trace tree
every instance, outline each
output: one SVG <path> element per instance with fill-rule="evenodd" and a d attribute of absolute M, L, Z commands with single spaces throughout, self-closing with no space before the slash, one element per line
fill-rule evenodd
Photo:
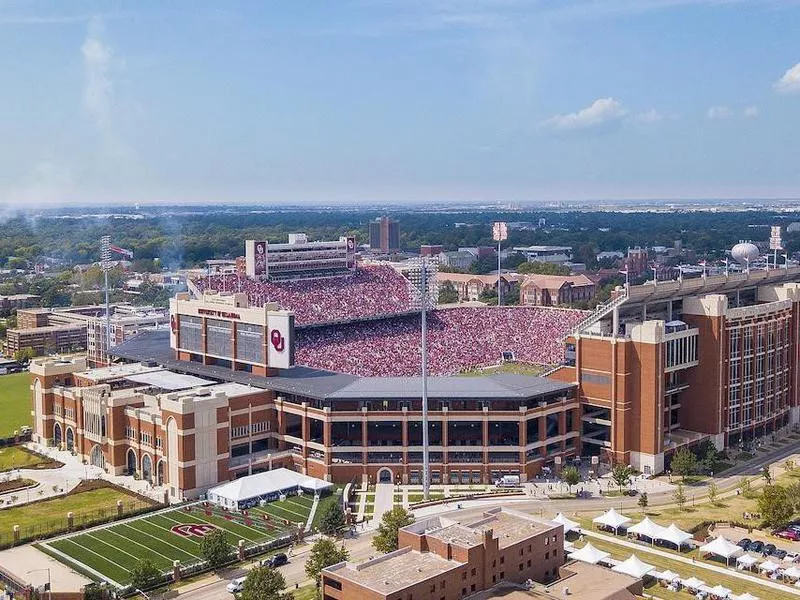
<path fill-rule="evenodd" d="M 785 488 L 787 493 L 787 497 L 790 503 L 794 508 L 794 512 L 800 511 L 800 483 L 793 483 Z"/>
<path fill-rule="evenodd" d="M 611 478 L 617 485 L 621 491 L 623 487 L 628 485 L 631 481 L 631 477 L 633 473 L 632 467 L 621 463 L 614 465 L 611 472 Z"/>
<path fill-rule="evenodd" d="M 107 600 L 110 596 L 110 592 L 106 584 L 91 583 L 83 587 L 83 600 Z"/>
<path fill-rule="evenodd" d="M 570 268 L 559 264 L 543 262 L 534 262 L 521 263 L 517 268 L 517 273 L 528 274 L 561 275 L 569 275 L 570 271 Z"/>
<path fill-rule="evenodd" d="M 671 470 L 682 477 L 685 482 L 687 476 L 695 471 L 697 463 L 697 457 L 687 448 L 681 448 L 674 455 L 671 462 Z"/>
<path fill-rule="evenodd" d="M 758 501 L 758 506 L 765 524 L 777 528 L 783 527 L 788 523 L 792 516 L 794 511 L 794 507 L 785 488 L 778 485 L 768 485 L 764 487 Z"/>
<path fill-rule="evenodd" d="M 708 487 L 708 498 L 710 502 L 715 506 L 717 502 L 718 492 L 718 487 L 713 480 Z"/>
<path fill-rule="evenodd" d="M 449 304 L 458 302 L 458 293 L 452 282 L 448 281 L 444 281 L 439 287 L 438 304 Z"/>
<path fill-rule="evenodd" d="M 750 481 L 747 477 L 742 477 L 739 482 L 738 489 L 742 496 L 746 496 L 751 490 L 751 486 Z"/>
<path fill-rule="evenodd" d="M 570 489 L 575 485 L 580 482 L 581 478 L 578 469 L 574 466 L 569 465 L 562 470 L 561 477 L 563 481 L 569 485 Z"/>
<path fill-rule="evenodd" d="M 290 600 L 293 595 L 282 593 L 286 586 L 285 580 L 282 574 L 275 569 L 267 566 L 259 566 L 250 570 L 245 579 L 242 589 L 239 595 L 239 600 Z"/>
<path fill-rule="evenodd" d="M 344 512 L 341 506 L 338 502 L 329 503 L 321 516 L 319 528 L 321 533 L 328 535 L 334 535 L 339 533 L 346 525 L 346 520 Z"/>
<path fill-rule="evenodd" d="M 378 526 L 377 533 L 373 539 L 372 544 L 378 551 L 386 553 L 391 552 L 398 549 L 398 533 L 399 529 L 413 523 L 415 518 L 401 506 L 396 506 L 391 510 L 384 513 L 381 522 Z"/>
<path fill-rule="evenodd" d="M 764 466 L 762 470 L 761 474 L 765 481 L 768 486 L 772 484 L 772 476 L 770 471 L 769 466 Z"/>
<path fill-rule="evenodd" d="M 646 509 L 649 503 L 648 496 L 646 492 L 642 492 L 638 500 L 638 504 L 642 509 Z"/>
<path fill-rule="evenodd" d="M 349 553 L 344 547 L 338 548 L 331 538 L 322 537 L 313 544 L 308 559 L 305 565 L 305 571 L 308 576 L 316 581 L 318 588 L 320 584 L 320 574 L 323 569 L 329 566 L 345 561 L 349 559 Z"/>
<path fill-rule="evenodd" d="M 36 357 L 36 353 L 34 349 L 30 347 L 25 347 L 13 352 L 13 359 L 21 363 L 25 363 Z"/>
<path fill-rule="evenodd" d="M 155 586 L 161 581 L 162 574 L 153 561 L 149 559 L 141 559 L 136 563 L 131 571 L 130 578 L 130 583 L 133 588 L 138 589 L 147 589 Z"/>
<path fill-rule="evenodd" d="M 230 560 L 233 551 L 233 547 L 228 541 L 225 534 L 222 530 L 217 529 L 204 536 L 201 540 L 199 549 L 202 557 L 209 563 L 212 568 L 217 568 Z"/>
<path fill-rule="evenodd" d="M 683 511 L 687 498 L 685 493 L 683 483 L 678 483 L 675 491 L 673 494 L 673 499 L 678 507 L 679 511 Z"/>

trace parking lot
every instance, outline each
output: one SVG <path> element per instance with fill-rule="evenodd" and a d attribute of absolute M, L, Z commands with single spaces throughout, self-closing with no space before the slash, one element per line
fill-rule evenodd
<path fill-rule="evenodd" d="M 787 554 L 796 553 L 800 553 L 800 541 L 796 542 L 765 534 L 757 529 L 750 532 L 746 529 L 737 527 L 717 526 L 714 532 L 715 535 L 722 535 L 734 543 L 738 544 L 742 539 L 746 538 L 755 541 L 759 541 L 765 544 L 772 544 L 778 549 L 784 550 Z M 762 556 L 762 552 L 748 551 L 748 553 L 758 557 Z M 776 556 L 772 557 L 776 560 L 782 560 L 785 562 L 791 562 L 788 558 L 782 559 Z"/>

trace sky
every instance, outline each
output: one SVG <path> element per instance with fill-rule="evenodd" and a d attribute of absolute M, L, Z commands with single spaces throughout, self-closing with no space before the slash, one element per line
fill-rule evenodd
<path fill-rule="evenodd" d="M 8 209 L 60 205 L 160 203 L 322 204 L 472 201 L 521 203 L 601 199 L 746 198 L 800 198 L 800 0 L 355 0 L 175 1 L 0 0 L 0 206 Z"/>

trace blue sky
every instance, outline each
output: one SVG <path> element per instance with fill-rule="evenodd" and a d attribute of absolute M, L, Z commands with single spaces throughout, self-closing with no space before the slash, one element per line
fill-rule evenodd
<path fill-rule="evenodd" d="M 322 0 L 154 2 L 0 0 L 0 203 L 8 207 L 69 203 L 242 202 L 408 202 L 473 200 L 510 202 L 625 198 L 800 197 L 800 0 Z"/>

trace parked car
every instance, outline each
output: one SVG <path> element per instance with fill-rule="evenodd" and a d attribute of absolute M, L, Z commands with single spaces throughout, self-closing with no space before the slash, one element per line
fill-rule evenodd
<path fill-rule="evenodd" d="M 788 528 L 781 530 L 775 532 L 774 535 L 781 538 L 793 541 L 800 541 L 800 531 L 793 529 Z"/>
<path fill-rule="evenodd" d="M 231 581 L 226 587 L 226 590 L 230 593 L 238 593 L 242 591 L 244 583 L 246 578 L 245 577 L 241 577 Z"/>
<path fill-rule="evenodd" d="M 261 565 L 270 567 L 275 568 L 284 565 L 288 563 L 288 558 L 286 554 L 282 553 L 278 553 L 268 558 L 261 561 Z"/>
<path fill-rule="evenodd" d="M 770 556 L 783 560 L 786 556 L 788 552 L 784 550 L 779 548 L 777 548 L 771 552 Z"/>
<path fill-rule="evenodd" d="M 786 561 L 796 562 L 800 561 L 800 555 L 796 552 L 788 552 L 786 556 L 784 557 Z"/>
<path fill-rule="evenodd" d="M 763 551 L 764 543 L 758 540 L 755 540 L 750 543 L 746 549 L 747 550 L 753 552 L 760 553 Z"/>
<path fill-rule="evenodd" d="M 736 546 L 738 546 L 743 549 L 747 550 L 752 541 L 750 538 L 744 538 L 740 539 Z"/>
<path fill-rule="evenodd" d="M 771 543 L 768 543 L 763 546 L 762 553 L 765 556 L 773 555 L 771 554 L 777 549 L 775 545 Z"/>

